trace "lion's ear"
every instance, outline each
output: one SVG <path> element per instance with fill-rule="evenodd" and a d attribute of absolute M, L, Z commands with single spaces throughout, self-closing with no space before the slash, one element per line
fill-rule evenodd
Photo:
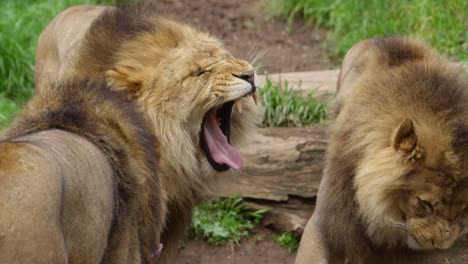
<path fill-rule="evenodd" d="M 116 89 L 120 90 L 124 90 L 128 92 L 130 96 L 135 96 L 141 89 L 143 80 L 140 79 L 137 71 L 134 67 L 122 65 L 118 65 L 110 70 L 106 71 L 105 76 L 108 83 L 115 86 Z"/>
<path fill-rule="evenodd" d="M 417 143 L 417 138 L 412 120 L 406 117 L 399 125 L 393 133 L 392 136 L 392 145 L 394 149 L 406 152 L 410 152 L 416 147 Z"/>

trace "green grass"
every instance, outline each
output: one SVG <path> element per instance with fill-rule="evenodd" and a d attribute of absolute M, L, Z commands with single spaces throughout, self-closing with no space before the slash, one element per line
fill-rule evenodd
<path fill-rule="evenodd" d="M 464 0 L 453 0 L 449 1 L 431 0 L 410 1 L 404 0 L 387 1 L 381 0 L 269 0 L 267 7 L 271 15 L 279 15 L 286 16 L 291 20 L 296 17 L 302 17 L 307 21 L 323 26 L 331 30 L 325 43 L 328 52 L 331 58 L 340 61 L 346 52 L 352 45 L 365 38 L 388 36 L 397 34 L 413 36 L 427 41 L 439 51 L 456 60 L 468 61 L 468 17 L 466 13 L 468 2 Z"/>
<path fill-rule="evenodd" d="M 281 126 L 285 127 L 298 126 L 302 126 L 321 123 L 325 121 L 327 117 L 327 109 L 328 101 L 316 97 L 315 93 L 311 92 L 307 94 L 294 89 L 289 85 L 287 81 L 273 82 L 267 76 L 266 81 L 266 85 L 261 89 L 259 89 L 259 94 L 265 113 L 263 124 L 264 127 L 276 127 Z"/>
<path fill-rule="evenodd" d="M 7 124 L 11 121 L 17 112 L 19 111 L 20 107 L 16 102 L 3 96 L 0 96 L 0 131 L 5 128 Z"/>
<path fill-rule="evenodd" d="M 220 198 L 203 202 L 202 204 L 195 208 L 192 220 L 192 233 L 197 237 L 201 237 L 205 239 L 212 245 L 221 245 L 229 243 L 234 243 L 238 244 L 242 239 L 248 235 L 250 230 L 257 224 L 260 222 L 264 214 L 267 210 L 259 210 L 255 211 L 242 204 L 242 198 L 236 197 L 222 199 L 224 198 Z"/>
<path fill-rule="evenodd" d="M 35 50 L 37 45 L 37 40 L 40 33 L 51 19 L 61 11 L 72 5 L 82 4 L 113 3 L 113 0 L 8 0 L 1 0 L 0 3 L 0 128 L 5 126 L 6 124 L 29 98 L 33 94 L 34 80 Z"/>
<path fill-rule="evenodd" d="M 300 239 L 298 235 L 295 233 L 291 231 L 283 231 L 275 240 L 280 246 L 286 249 L 290 252 L 291 252 L 297 249 L 299 246 Z"/>

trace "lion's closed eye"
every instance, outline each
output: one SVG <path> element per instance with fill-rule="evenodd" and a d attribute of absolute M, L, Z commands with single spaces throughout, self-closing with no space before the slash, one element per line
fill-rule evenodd
<path fill-rule="evenodd" d="M 211 71 L 207 70 L 202 70 L 200 71 L 195 73 L 194 77 L 198 77 L 204 75 L 205 73 L 209 73 Z"/>
<path fill-rule="evenodd" d="M 432 204 L 431 203 L 431 202 L 424 200 L 419 197 L 418 196 L 418 200 L 420 207 L 424 209 L 426 213 L 434 213 L 434 208 Z"/>

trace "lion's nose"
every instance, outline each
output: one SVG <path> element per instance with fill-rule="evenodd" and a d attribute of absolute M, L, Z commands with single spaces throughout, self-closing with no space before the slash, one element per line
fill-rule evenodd
<path fill-rule="evenodd" d="M 234 74 L 233 74 L 234 76 L 244 80 L 251 84 L 252 86 L 252 93 L 255 93 L 256 88 L 255 83 L 255 72 L 254 70 L 250 70 L 245 72 L 244 72 L 238 75 Z"/>

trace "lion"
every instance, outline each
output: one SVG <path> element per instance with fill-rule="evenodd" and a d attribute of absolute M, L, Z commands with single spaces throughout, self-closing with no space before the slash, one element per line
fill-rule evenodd
<path fill-rule="evenodd" d="M 349 263 L 428 263 L 438 250 L 450 248 L 464 232 L 468 217 L 468 84 L 461 67 L 449 62 L 422 42 L 402 37 L 363 40 L 350 49 L 344 59 L 338 82 L 338 91 L 333 111 L 336 117 L 331 125 L 330 140 L 326 153 L 324 172 L 320 186 L 315 210 L 305 229 L 296 260 L 296 264 L 315 263 L 344 263 L 346 257 Z"/>
<path fill-rule="evenodd" d="M 261 120 L 261 110 L 257 102 L 255 69 L 249 62 L 232 56 L 215 37 L 186 25 L 159 16 L 153 9 L 144 7 L 74 6 L 60 13 L 40 35 L 37 50 L 36 73 L 36 94 L 55 88 L 48 85 L 54 81 L 75 78 L 95 78 L 105 80 L 113 90 L 123 93 L 130 101 L 135 103 L 157 140 L 156 157 L 158 164 L 157 171 L 162 190 L 163 218 L 161 241 L 164 247 L 160 263 L 173 263 L 179 244 L 191 219 L 192 210 L 216 180 L 216 175 L 223 173 L 232 173 L 242 167 L 242 156 L 238 148 L 247 141 L 249 135 Z"/>
<path fill-rule="evenodd" d="M 0 263 L 154 263 L 158 250 L 163 222 L 164 213 L 161 184 L 158 177 L 155 157 L 157 141 L 134 103 L 110 89 L 104 81 L 88 80 L 66 80 L 36 96 L 28 103 L 24 110 L 3 133 L 0 143 L 0 232 L 1 236 Z"/>

